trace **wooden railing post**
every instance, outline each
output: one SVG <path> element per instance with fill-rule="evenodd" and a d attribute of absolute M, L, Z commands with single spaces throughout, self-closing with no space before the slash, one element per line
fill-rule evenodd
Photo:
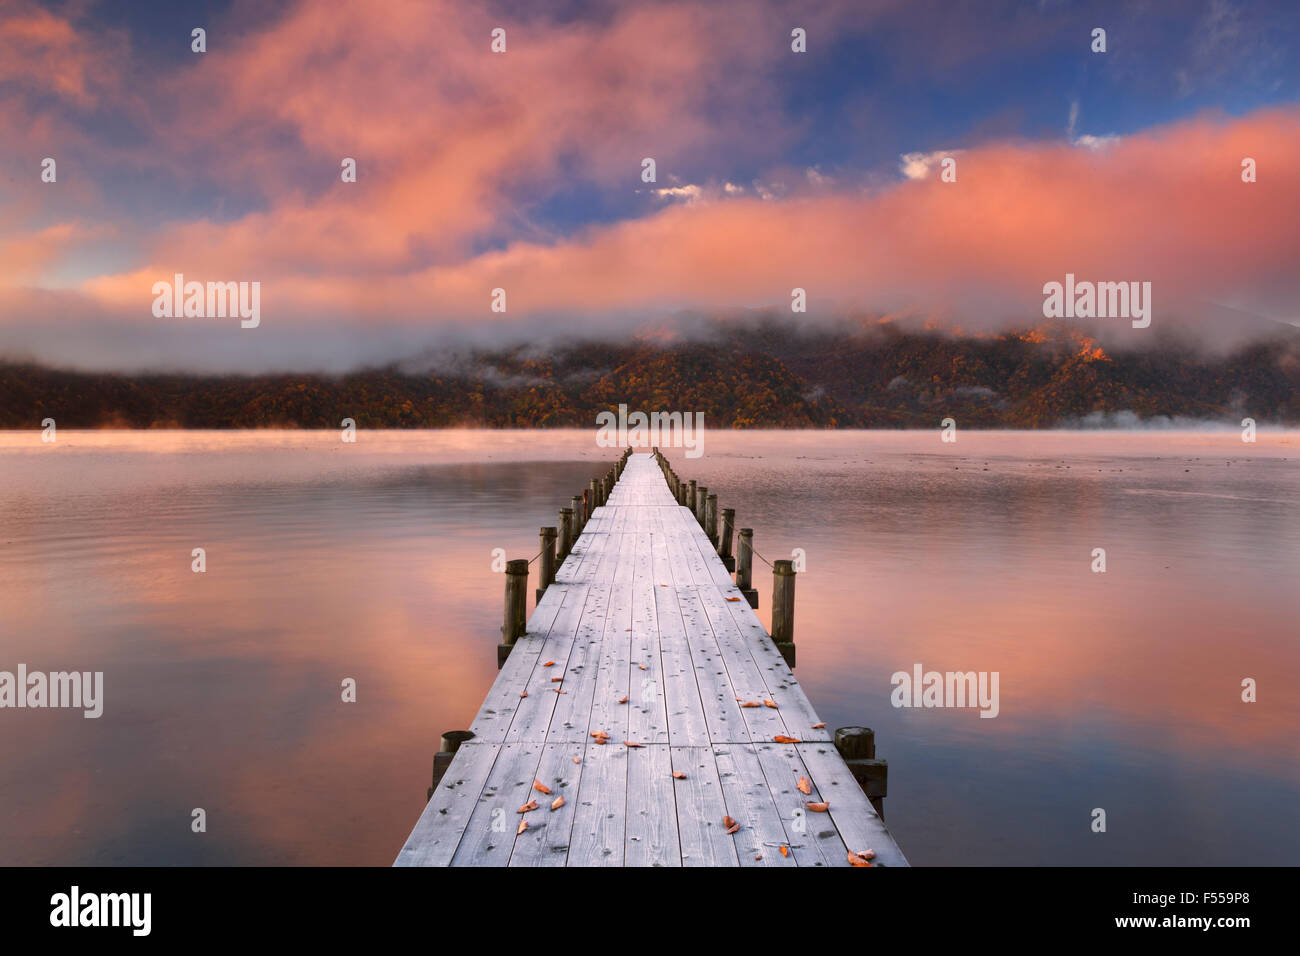
<path fill-rule="evenodd" d="M 795 574 L 792 560 L 776 560 L 773 566 L 772 637 L 791 669 L 795 666 L 794 621 Z"/>
<path fill-rule="evenodd" d="M 887 780 L 888 766 L 887 761 L 877 759 L 873 729 L 855 726 L 839 728 L 834 732 L 834 742 L 837 750 L 843 758 L 878 815 L 883 821 L 883 800 L 887 793 Z"/>
<path fill-rule="evenodd" d="M 589 506 L 587 516 L 589 520 L 595 509 L 599 504 L 598 493 L 599 495 L 599 480 L 594 478 L 590 480 L 588 492 Z"/>
<path fill-rule="evenodd" d="M 426 801 L 431 799 L 453 758 L 462 743 L 474 738 L 474 733 L 464 730 L 444 732 L 441 737 L 440 748 L 433 758 L 432 782 L 427 792 Z"/>
<path fill-rule="evenodd" d="M 525 558 L 507 561 L 506 571 L 504 620 L 502 628 L 503 640 L 498 649 L 498 667 L 501 668 L 518 638 L 526 633 L 526 590 L 528 578 L 528 562 Z"/>
<path fill-rule="evenodd" d="M 749 528 L 743 528 L 739 530 L 738 561 L 736 576 L 736 585 L 745 597 L 751 608 L 757 609 L 759 605 L 757 590 L 752 587 L 752 564 L 753 550 L 752 543 L 753 531 Z"/>
<path fill-rule="evenodd" d="M 734 509 L 722 509 L 722 525 L 720 529 L 719 557 L 728 572 L 734 572 L 736 566 L 733 554 L 733 530 L 735 514 Z"/>
<path fill-rule="evenodd" d="M 572 529 L 573 513 L 572 508 L 561 508 L 559 512 L 559 532 L 557 562 L 562 563 L 571 551 L 574 537 Z"/>
<path fill-rule="evenodd" d="M 541 527 L 540 534 L 539 585 L 536 590 L 535 601 L 540 602 L 545 591 L 555 580 L 557 532 L 556 527 Z"/>
<path fill-rule="evenodd" d="M 709 494 L 706 501 L 705 520 L 705 531 L 716 552 L 719 543 L 718 526 L 718 514 L 717 510 L 718 500 L 716 494 Z"/>
<path fill-rule="evenodd" d="M 701 528 L 705 528 L 705 512 L 707 505 L 707 498 L 708 494 L 707 487 L 703 485 L 699 485 L 697 489 L 697 504 L 694 510 L 696 519 Z"/>

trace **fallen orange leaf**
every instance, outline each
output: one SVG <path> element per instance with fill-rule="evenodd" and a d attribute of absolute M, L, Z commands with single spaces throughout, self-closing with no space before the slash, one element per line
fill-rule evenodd
<path fill-rule="evenodd" d="M 553 792 L 538 780 L 535 779 L 533 789 L 541 793 L 549 795 Z"/>
<path fill-rule="evenodd" d="M 827 812 L 829 808 L 829 802 L 806 802 L 806 808 L 814 812 Z"/>
<path fill-rule="evenodd" d="M 646 666 L 642 664 L 638 664 L 639 669 L 644 670 L 642 671 L 647 670 Z"/>
<path fill-rule="evenodd" d="M 685 779 L 687 775 L 683 772 L 676 771 L 672 772 L 672 777 L 676 779 Z"/>
<path fill-rule="evenodd" d="M 574 756 L 572 759 L 575 764 L 580 764 L 581 760 L 579 756 Z"/>
<path fill-rule="evenodd" d="M 760 706 L 759 702 L 746 701 L 741 704 L 741 708 L 756 708 Z"/>
<path fill-rule="evenodd" d="M 541 666 L 545 667 L 549 667 L 554 666 L 555 662 L 553 661 L 547 661 Z"/>
<path fill-rule="evenodd" d="M 558 694 L 567 694 L 567 692 L 560 688 L 552 688 L 552 690 Z"/>
<path fill-rule="evenodd" d="M 764 699 L 763 703 L 768 707 L 774 709 L 779 709 L 777 705 L 773 700 L 769 699 Z"/>
<path fill-rule="evenodd" d="M 785 735 L 775 735 L 773 738 L 774 742 L 781 743 L 797 743 L 802 742 L 795 738 Z"/>
<path fill-rule="evenodd" d="M 852 866 L 873 866 L 870 862 L 875 856 L 874 850 L 868 849 L 860 852 L 849 851 L 848 856 L 848 860 Z"/>
<path fill-rule="evenodd" d="M 528 692 L 527 691 L 523 691 L 519 695 L 521 699 L 526 697 L 528 696 Z"/>
<path fill-rule="evenodd" d="M 528 803 L 520 807 L 517 812 L 521 814 L 526 813 L 539 808 L 539 806 L 534 800 L 530 800 Z"/>
<path fill-rule="evenodd" d="M 812 729 L 820 729 L 825 728 L 826 725 L 824 721 L 813 725 L 812 724 Z"/>
<path fill-rule="evenodd" d="M 628 701 L 628 697 L 625 695 L 618 700 L 618 704 L 626 704 Z"/>
<path fill-rule="evenodd" d="M 780 851 L 783 857 L 789 857 L 789 851 L 787 846 L 783 845 L 780 847 Z"/>
<path fill-rule="evenodd" d="M 811 795 L 811 790 L 810 783 L 808 778 L 801 776 L 797 783 L 797 788 L 806 795 Z"/>
<path fill-rule="evenodd" d="M 628 741 L 624 741 L 624 745 L 629 748 L 642 748 L 644 745 L 640 743 Z"/>
<path fill-rule="evenodd" d="M 725 832 L 728 834 L 735 834 L 740 828 L 739 823 L 729 816 L 724 816 L 723 823 L 726 828 Z"/>
<path fill-rule="evenodd" d="M 551 804 L 551 810 L 554 811 L 564 806 L 565 802 L 563 795 L 559 795 Z"/>
<path fill-rule="evenodd" d="M 725 601 L 732 602 L 737 602 L 741 600 L 739 597 L 728 597 Z"/>
<path fill-rule="evenodd" d="M 519 826 L 517 829 L 517 835 L 523 833 L 528 827 L 528 821 L 521 819 Z"/>

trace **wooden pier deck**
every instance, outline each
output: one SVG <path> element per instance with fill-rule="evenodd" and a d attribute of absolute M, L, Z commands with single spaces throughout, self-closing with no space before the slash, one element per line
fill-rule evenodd
<path fill-rule="evenodd" d="M 541 599 L 470 727 L 475 737 L 461 745 L 394 863 L 400 866 L 680 866 L 849 865 L 849 853 L 874 849 L 876 865 L 908 864 L 840 755 L 787 664 L 730 577 L 696 518 L 675 500 L 652 454 L 632 454 L 605 505 L 596 509 Z M 729 835 L 726 817 L 740 826 Z M 807 809 L 828 802 L 825 813 Z M 539 808 L 519 813 L 532 800 Z"/>

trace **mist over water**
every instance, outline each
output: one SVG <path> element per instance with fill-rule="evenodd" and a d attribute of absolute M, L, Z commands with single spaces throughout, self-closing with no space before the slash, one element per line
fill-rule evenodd
<path fill-rule="evenodd" d="M 708 432 L 700 460 L 666 449 L 679 475 L 706 483 L 770 561 L 806 551 L 796 602 L 797 675 L 827 726 L 871 725 L 890 768 L 886 820 L 915 864 L 1282 864 L 1300 852 L 1294 809 L 1300 794 L 1300 648 L 1295 641 L 1300 610 L 1300 435 L 1263 432 L 1252 446 L 1236 432 L 963 432 L 949 445 L 935 432 Z M 503 580 L 490 570 L 492 548 L 520 558 L 537 553 L 537 532 L 614 457 L 587 432 L 360 432 L 355 446 L 331 432 L 176 433 L 59 431 L 55 445 L 41 445 L 38 432 L 1 433 L 0 668 L 104 671 L 104 717 L 59 710 L 0 710 L 0 864 L 389 864 L 421 811 L 439 733 L 468 726 L 495 674 Z M 926 670 L 999 671 L 1000 716 L 989 721 L 972 710 L 891 708 L 890 675 L 920 662 Z M 764 624 L 770 610 L 771 578 L 762 559 L 754 567 Z M 1242 677 L 1259 680 L 1259 703 L 1240 703 Z M 1089 832 L 1092 808 L 1107 809 L 1108 833 Z M 208 833 L 189 831 L 193 808 L 207 810 Z M 357 703 L 340 702 L 340 681 L 357 680 Z M 194 547 L 207 549 L 207 573 L 190 571 Z M 1107 573 L 1090 571 L 1096 547 L 1107 549 Z"/>

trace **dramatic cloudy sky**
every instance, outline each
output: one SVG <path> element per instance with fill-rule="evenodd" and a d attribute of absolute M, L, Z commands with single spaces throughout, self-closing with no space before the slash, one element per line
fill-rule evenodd
<path fill-rule="evenodd" d="M 708 0 L 630 3 L 537 1 L 502 4 L 408 0 L 0 2 L 0 355 L 101 368 L 339 368 L 400 357 L 456 335 L 503 340 L 579 329 L 618 335 L 639 324 L 769 307 L 804 323 L 828 315 L 929 314 L 966 327 L 1040 315 L 1043 284 L 1072 272 L 1085 279 L 1153 281 L 1157 324 L 1176 322 L 1197 303 L 1300 323 L 1300 10 L 1294 1 L 920 3 L 915 0 L 803 3 Z M 230 320 L 153 318 L 151 285 L 179 271 L 192 280 L 262 282 L 262 327 L 246 331 Z M 959 162 L 957 183 L 939 182 L 937 160 L 949 154 Z M 790 290 L 807 289 L 809 315 L 789 316 Z M 340 182 L 341 158 L 356 157 L 359 182 Z M 807 29 L 808 53 L 790 51 L 791 28 Z M 190 30 L 206 28 L 208 53 L 191 53 Z M 1258 183 L 1241 183 L 1242 157 L 1258 161 Z M 1108 53 L 1090 52 L 1092 28 L 1107 29 Z M 42 158 L 57 159 L 58 183 L 40 182 Z M 641 183 L 642 158 L 656 159 L 658 183 Z M 505 27 L 508 52 L 491 53 L 490 32 Z M 494 287 L 507 290 L 507 313 L 489 311 Z"/>

